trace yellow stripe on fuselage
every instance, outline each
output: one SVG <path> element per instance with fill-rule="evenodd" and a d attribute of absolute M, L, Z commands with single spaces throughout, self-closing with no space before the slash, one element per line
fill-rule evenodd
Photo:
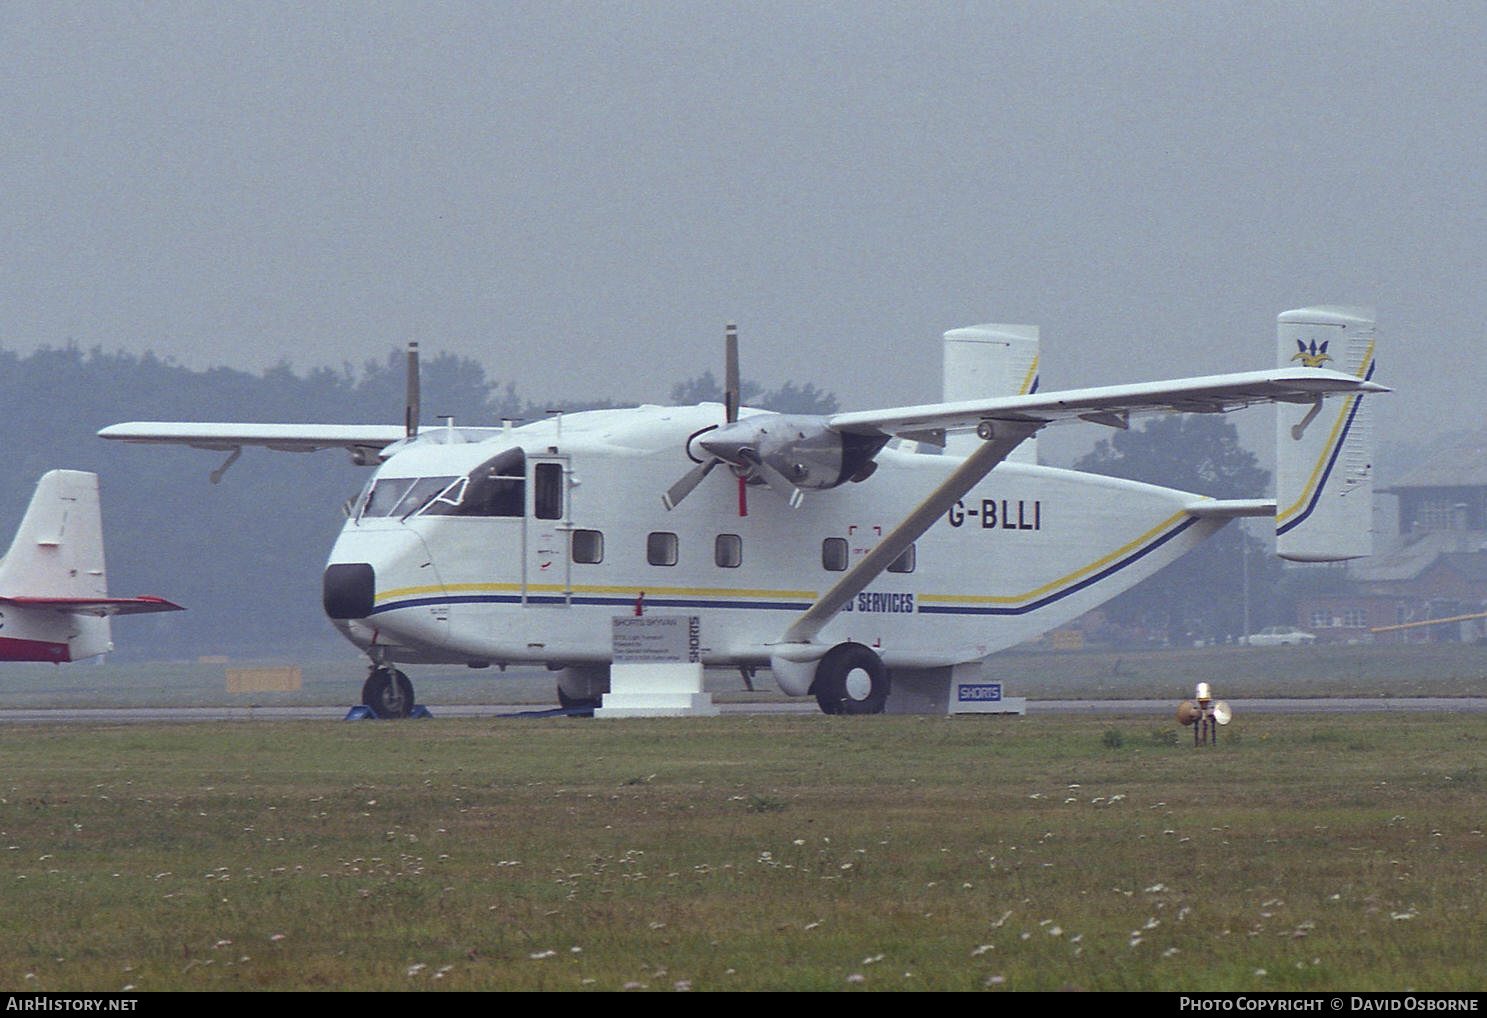
<path fill-rule="evenodd" d="M 1071 585 L 1100 570 L 1160 537 L 1168 530 L 1189 518 L 1187 512 L 1178 512 L 1141 535 L 1104 556 L 1059 578 L 1023 594 L 1008 596 L 982 595 L 926 594 L 920 596 L 920 601 L 947 604 L 993 604 L 1010 605 L 1039 599 L 1065 586 Z"/>
<path fill-rule="evenodd" d="M 549 594 L 570 592 L 579 595 L 633 595 L 643 590 L 647 596 L 726 597 L 761 599 L 815 600 L 818 592 L 799 590 L 670 587 L 637 584 L 625 585 L 574 585 L 550 584 L 528 584 L 525 589 L 529 593 Z M 455 584 L 415 586 L 385 590 L 377 593 L 374 600 L 379 603 L 405 598 L 447 594 L 471 593 L 488 594 L 497 593 L 520 594 L 523 588 L 520 583 L 465 583 Z"/>

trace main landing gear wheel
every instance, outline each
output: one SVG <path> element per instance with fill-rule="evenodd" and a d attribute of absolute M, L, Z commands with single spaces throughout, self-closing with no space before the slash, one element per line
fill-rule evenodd
<path fill-rule="evenodd" d="M 570 696 L 559 685 L 557 693 L 560 706 L 564 710 L 573 712 L 579 716 L 593 717 L 593 712 L 601 705 L 601 697 L 580 697 Z"/>
<path fill-rule="evenodd" d="M 833 648 L 820 660 L 811 689 L 822 711 L 828 714 L 874 714 L 883 713 L 890 688 L 888 673 L 880 657 L 867 646 L 845 642 Z"/>
<path fill-rule="evenodd" d="M 388 666 L 379 666 L 372 669 L 363 687 L 362 701 L 379 719 L 406 718 L 410 716 L 414 703 L 413 685 L 404 673 Z"/>

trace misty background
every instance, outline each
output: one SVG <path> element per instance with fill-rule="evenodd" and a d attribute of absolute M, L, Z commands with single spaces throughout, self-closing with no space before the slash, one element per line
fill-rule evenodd
<path fill-rule="evenodd" d="M 14 2 L 0 6 L 0 356 L 13 377 L 53 355 L 59 383 L 45 403 L 8 397 L 0 407 L 0 538 L 8 538 L 40 472 L 59 465 L 101 473 L 114 590 L 190 600 L 199 589 L 259 613 L 304 613 L 334 641 L 318 610 L 318 569 L 340 523 L 339 505 L 365 478 L 339 455 L 245 455 L 220 486 L 207 484 L 213 453 L 105 445 L 92 432 L 114 420 L 225 418 L 244 379 L 278 379 L 283 396 L 256 395 L 250 419 L 396 422 L 401 388 L 382 393 L 366 371 L 415 338 L 430 362 L 446 353 L 532 406 L 666 401 L 675 385 L 720 368 L 723 323 L 739 322 L 745 375 L 768 387 L 812 384 L 847 410 L 936 400 L 942 331 L 988 320 L 1040 325 L 1044 389 L 1270 367 L 1278 311 L 1318 302 L 1379 308 L 1379 379 L 1397 391 L 1375 402 L 1377 435 L 1403 463 L 1443 433 L 1477 426 L 1486 298 L 1481 168 L 1487 164 L 1487 6 L 1452 3 L 845 3 L 529 2 L 366 4 Z M 268 589 L 239 582 L 216 552 L 231 542 L 314 568 Z M 1045 460 L 1070 466 L 1106 436 L 1076 427 L 1039 438 Z M 145 527 L 147 513 L 227 524 L 214 546 Z M 1271 417 L 1262 411 L 1235 418 L 1244 443 L 1269 467 Z M 67 370 L 66 359 L 111 366 L 116 386 Z M 170 386 L 147 380 L 141 365 L 179 372 Z M 259 616 L 239 613 L 221 626 L 251 627 Z"/>

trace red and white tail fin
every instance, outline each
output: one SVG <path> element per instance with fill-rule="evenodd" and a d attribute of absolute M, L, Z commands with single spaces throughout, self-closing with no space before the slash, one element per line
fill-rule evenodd
<path fill-rule="evenodd" d="M 1305 562 L 1334 561 L 1372 554 L 1372 506 L 1373 444 L 1368 409 L 1371 401 L 1360 392 L 1341 399 L 1302 404 L 1277 404 L 1277 552 L 1282 558 Z M 1375 366 L 1375 315 L 1370 309 L 1320 306 L 1284 312 L 1278 316 L 1279 366 L 1328 368 L 1371 381 Z"/>
<path fill-rule="evenodd" d="M 180 606 L 156 597 L 117 598 L 108 596 L 97 476 L 86 472 L 55 469 L 42 477 L 8 551 L 0 561 L 0 660 L 72 661 L 111 651 L 109 615 L 177 610 Z"/>

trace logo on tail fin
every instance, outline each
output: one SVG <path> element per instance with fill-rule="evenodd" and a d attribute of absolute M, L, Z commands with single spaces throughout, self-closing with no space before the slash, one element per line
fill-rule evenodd
<path fill-rule="evenodd" d="M 1300 360 L 1305 368 L 1320 368 L 1326 362 L 1332 359 L 1327 352 L 1328 342 L 1324 341 L 1319 345 L 1315 339 L 1312 340 L 1309 347 L 1305 341 L 1297 339 L 1298 353 L 1292 356 L 1291 361 Z"/>

